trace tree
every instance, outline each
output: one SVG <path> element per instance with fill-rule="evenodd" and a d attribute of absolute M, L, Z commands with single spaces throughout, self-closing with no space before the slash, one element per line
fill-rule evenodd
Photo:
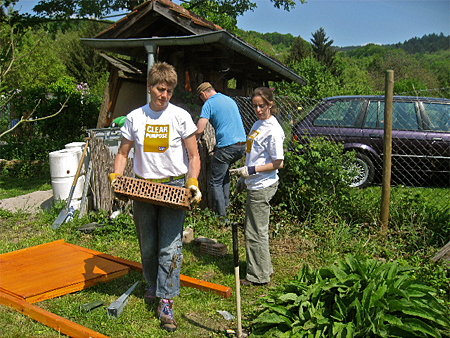
<path fill-rule="evenodd" d="M 439 85 L 439 80 L 436 74 L 431 71 L 431 66 L 427 65 L 427 62 L 421 57 L 416 57 L 408 55 L 404 50 L 389 48 L 382 54 L 376 55 L 368 65 L 367 69 L 374 84 L 374 90 L 384 90 L 385 82 L 385 72 L 388 70 L 393 70 L 395 81 L 398 82 L 402 80 L 406 80 L 406 83 L 411 82 L 407 80 L 415 79 L 411 83 L 419 83 L 427 88 L 437 88 Z"/>
<path fill-rule="evenodd" d="M 342 95 L 364 95 L 373 94 L 373 86 L 366 65 L 363 60 L 348 57 L 348 54 L 343 52 L 337 52 L 335 62 L 336 66 L 339 70 L 339 81 Z"/>
<path fill-rule="evenodd" d="M 77 83 L 87 83 L 91 89 L 97 86 L 99 80 L 105 77 L 101 75 L 107 73 L 107 64 L 105 59 L 101 56 L 99 51 L 95 49 L 86 46 L 81 43 L 80 37 L 93 36 L 105 28 L 103 23 L 96 21 L 84 21 L 80 23 L 78 28 L 65 32 L 59 32 L 55 37 L 59 42 L 60 50 L 58 54 L 66 69 L 66 74 L 76 79 Z"/>
<path fill-rule="evenodd" d="M 294 42 L 293 43 L 286 61 L 288 63 L 290 63 L 294 61 L 300 61 L 305 58 L 310 56 L 312 52 L 312 49 L 310 44 L 299 36 L 294 40 Z"/>
<path fill-rule="evenodd" d="M 90 17 L 101 18 L 113 12 L 123 10 L 128 11 L 132 11 L 134 7 L 135 7 L 141 4 L 146 0 L 106 0 L 102 1 L 82 0 L 60 0 L 56 1 L 52 0 L 41 0 L 32 10 L 41 17 L 61 19 L 74 18 L 74 17 L 81 18 L 88 18 Z"/>
<path fill-rule="evenodd" d="M 83 0 L 61 0 L 57 1 L 51 0 L 42 0 L 32 9 L 41 17 L 65 19 L 72 17 L 85 18 L 89 17 L 102 18 L 115 11 L 125 10 L 130 11 L 138 5 L 142 4 L 146 0 L 105 0 L 101 1 Z M 236 29 L 237 17 L 241 16 L 247 11 L 256 9 L 257 4 L 249 0 L 181 0 L 182 6 L 207 19 L 227 29 L 232 31 Z M 296 6 L 296 0 L 270 0 L 277 9 L 282 8 L 288 11 Z M 297 0 L 302 4 L 306 0 Z"/>
<path fill-rule="evenodd" d="M 277 85 L 277 95 L 287 96 L 291 95 L 319 99 L 329 96 L 340 95 L 341 93 L 338 79 L 332 75 L 330 71 L 327 68 L 314 58 L 311 56 L 298 61 L 300 62 L 295 61 L 288 66 L 297 73 L 302 75 L 307 81 L 307 85 L 302 85 L 295 83 L 288 83 L 284 81 Z"/>
<path fill-rule="evenodd" d="M 311 44 L 314 57 L 323 65 L 327 67 L 331 72 L 332 74 L 337 75 L 337 70 L 334 64 L 334 60 L 336 52 L 332 47 L 334 40 L 329 41 L 323 28 L 321 28 L 311 35 L 314 37 L 311 39 L 312 45 Z"/>

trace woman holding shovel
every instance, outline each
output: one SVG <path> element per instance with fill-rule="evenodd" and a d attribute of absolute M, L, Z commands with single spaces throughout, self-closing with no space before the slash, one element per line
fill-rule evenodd
<path fill-rule="evenodd" d="M 283 143 L 285 138 L 283 130 L 274 115 L 277 109 L 274 103 L 272 91 L 266 87 L 260 87 L 255 89 L 252 95 L 252 104 L 258 119 L 252 127 L 247 139 L 245 167 L 230 170 L 230 173 L 240 175 L 236 188 L 237 193 L 241 192 L 246 184 L 247 192 L 245 227 L 246 254 L 247 264 L 246 278 L 241 280 L 240 284 L 245 286 L 266 284 L 270 281 L 270 277 L 273 273 L 269 248 L 269 231 L 270 201 L 278 189 L 278 169 L 282 169 L 284 158 Z"/>

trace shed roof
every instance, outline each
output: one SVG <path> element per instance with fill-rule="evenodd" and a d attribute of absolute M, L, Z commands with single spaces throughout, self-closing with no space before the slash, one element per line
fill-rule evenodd
<path fill-rule="evenodd" d="M 109 38 L 144 38 L 155 36 L 161 37 L 168 36 L 182 36 L 199 34 L 223 29 L 221 27 L 168 0 L 151 0 L 145 2 L 137 7 L 123 18 L 119 20 L 110 27 L 101 33 L 97 34 L 96 38 L 102 39 Z"/>
<path fill-rule="evenodd" d="M 200 62 L 208 67 L 227 72 L 232 76 L 238 76 L 245 73 L 246 78 L 257 82 L 266 81 L 278 81 L 285 80 L 303 84 L 307 83 L 305 79 L 280 62 L 245 42 L 229 32 L 209 21 L 168 0 L 149 0 L 138 6 L 125 17 L 119 20 L 110 27 L 93 38 L 87 38 L 81 39 L 82 43 L 91 47 L 124 55 L 143 60 L 147 60 L 147 53 L 150 48 L 159 47 L 164 49 L 163 53 L 184 52 L 187 58 Z"/>

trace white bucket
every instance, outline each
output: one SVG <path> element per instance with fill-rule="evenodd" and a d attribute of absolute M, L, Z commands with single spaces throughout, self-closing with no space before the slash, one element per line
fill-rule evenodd
<path fill-rule="evenodd" d="M 65 200 L 69 197 L 70 190 L 74 180 L 79 163 L 79 149 L 72 148 L 68 149 L 63 149 L 49 153 L 49 160 L 51 180 L 54 200 Z M 85 179 L 84 175 L 80 174 L 72 197 L 74 200 L 80 198 L 82 195 Z"/>
<path fill-rule="evenodd" d="M 67 200 L 75 177 L 62 177 L 60 178 L 52 178 L 51 180 L 53 195 L 54 200 Z M 71 205 L 76 199 L 81 199 L 84 186 L 85 179 L 85 175 L 79 175 L 78 179 L 73 193 Z"/>
<path fill-rule="evenodd" d="M 50 174 L 52 178 L 71 177 L 73 178 L 75 175 L 78 167 L 79 161 L 78 149 L 74 149 L 64 149 L 56 151 L 49 153 Z"/>
<path fill-rule="evenodd" d="M 72 142 L 65 145 L 65 149 L 74 150 L 76 150 L 78 154 L 78 160 L 80 160 L 85 146 L 85 142 Z M 88 165 L 89 165 L 90 156 L 89 147 L 86 151 L 85 156 L 83 161 L 83 165 L 80 173 L 86 173 Z"/>

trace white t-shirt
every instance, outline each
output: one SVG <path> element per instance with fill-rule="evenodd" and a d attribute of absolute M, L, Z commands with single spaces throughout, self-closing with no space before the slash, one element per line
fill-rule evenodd
<path fill-rule="evenodd" d="M 259 120 L 254 123 L 247 138 L 246 146 L 246 166 L 257 166 L 266 164 L 274 161 L 275 160 L 284 159 L 284 155 L 283 144 L 285 137 L 283 129 L 274 116 L 272 116 L 266 120 Z M 259 190 L 267 187 L 278 181 L 278 170 L 274 170 L 269 172 L 259 172 L 246 178 L 245 182 L 249 190 Z"/>
<path fill-rule="evenodd" d="M 164 111 L 154 112 L 147 104 L 130 112 L 127 116 L 124 124 L 121 129 L 122 136 L 127 139 L 134 142 L 135 150 L 133 167 L 136 175 L 148 179 L 158 179 L 173 176 L 179 176 L 187 173 L 189 168 L 187 153 L 184 144 L 182 140 L 193 134 L 197 128 L 193 121 L 191 115 L 185 110 L 170 103 Z"/>

